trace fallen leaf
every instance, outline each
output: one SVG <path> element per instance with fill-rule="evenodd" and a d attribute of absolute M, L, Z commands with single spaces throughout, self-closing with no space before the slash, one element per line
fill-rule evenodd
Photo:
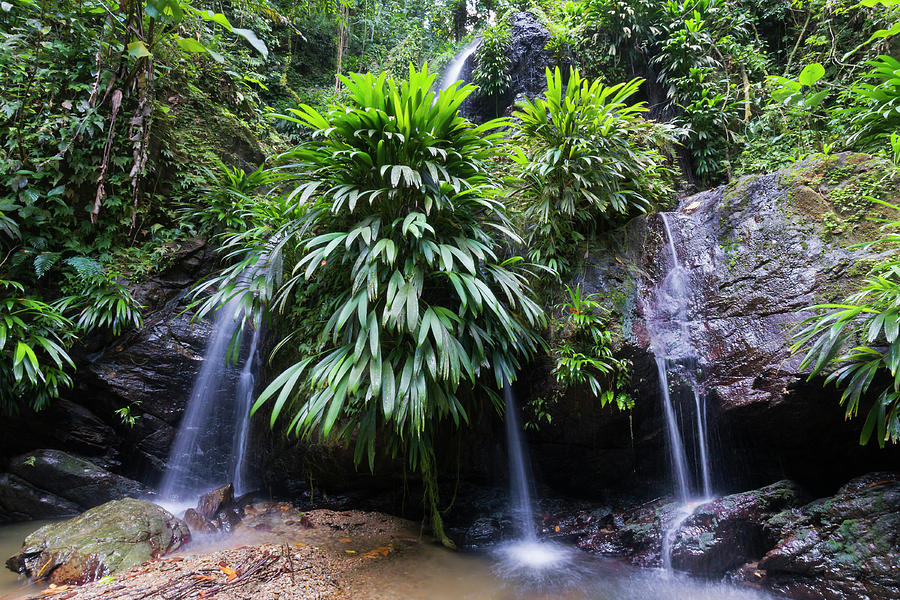
<path fill-rule="evenodd" d="M 195 574 L 193 578 L 199 581 L 211 581 L 215 580 L 215 577 L 211 575 L 207 575 Z"/>
<path fill-rule="evenodd" d="M 357 551 L 348 549 L 344 551 L 349 554 L 356 554 L 356 552 Z"/>
<path fill-rule="evenodd" d="M 230 581 L 236 578 L 238 574 L 235 570 L 229 567 L 225 566 L 220 566 L 220 570 L 227 576 L 227 581 Z"/>
<path fill-rule="evenodd" d="M 560 532 L 560 526 L 558 525 L 556 526 L 555 527 L 555 532 Z"/>
<path fill-rule="evenodd" d="M 352 541 L 351 539 L 347 538 L 342 538 L 338 541 L 345 543 L 351 543 Z"/>

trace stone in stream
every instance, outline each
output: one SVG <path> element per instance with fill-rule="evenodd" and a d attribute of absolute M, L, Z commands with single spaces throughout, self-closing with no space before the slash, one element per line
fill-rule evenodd
<path fill-rule="evenodd" d="M 6 562 L 9 569 L 37 579 L 46 579 L 55 584 L 82 584 L 174 551 L 191 540 L 187 525 L 162 508 L 148 501 L 126 498 L 107 503 L 92 509 L 73 519 L 44 526 L 26 538 L 21 550 Z"/>
<path fill-rule="evenodd" d="M 749 562 L 759 560 L 779 538 L 776 515 L 787 514 L 803 505 L 808 499 L 794 482 L 783 480 L 757 490 L 726 496 L 699 506 L 681 525 L 675 534 L 671 557 L 673 568 L 701 575 L 716 577 Z"/>
<path fill-rule="evenodd" d="M 214 519 L 220 511 L 228 509 L 232 507 L 234 503 L 234 489 L 232 483 L 228 483 L 212 490 L 201 495 L 197 507 L 197 513 L 207 519 Z"/>

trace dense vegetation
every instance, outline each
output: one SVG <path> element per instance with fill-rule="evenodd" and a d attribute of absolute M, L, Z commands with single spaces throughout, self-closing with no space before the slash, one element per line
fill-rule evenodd
<path fill-rule="evenodd" d="M 109 0 L 11 0 L 0 3 L 0 251 L 0 411 L 41 409 L 71 383 L 80 348 L 143 323 L 129 284 L 164 268 L 181 240 L 194 236 L 213 237 L 225 251 L 226 270 L 197 292 L 203 315 L 224 298 L 240 295 L 257 322 L 260 308 L 279 336 L 275 376 L 256 406 L 271 406 L 271 423 L 292 434 L 340 437 L 356 445 L 356 460 L 373 463 L 376 448 L 386 447 L 423 474 L 434 530 L 441 535 L 433 438 L 445 426 L 462 427 L 475 406 L 497 400 L 497 389 L 514 380 L 519 366 L 543 347 L 545 312 L 570 320 L 571 339 L 550 348 L 561 386 L 586 386 L 598 399 L 627 409 L 633 401 L 621 389 L 629 365 L 613 355 L 602 306 L 569 284 L 586 245 L 637 214 L 671 204 L 675 189 L 705 188 L 744 173 L 769 171 L 812 156 L 847 150 L 872 152 L 900 161 L 900 3 L 896 0 L 667 0 L 579 0 L 405 2 L 237 0 L 208 7 L 170 0 L 118 4 Z M 876 264 L 863 288 L 840 305 L 819 306 L 821 315 L 800 332 L 797 351 L 808 349 L 806 364 L 844 387 L 848 416 L 867 409 L 863 440 L 897 441 L 900 434 L 899 269 L 895 260 Z M 542 20 L 551 34 L 545 49 L 561 68 L 547 71 L 547 91 L 508 111 L 515 119 L 473 125 L 458 109 L 469 94 L 496 102 L 513 83 L 508 73 L 511 11 L 528 9 Z M 460 48 L 480 36 L 472 86 L 436 90 L 434 73 Z M 876 250 L 889 256 L 899 244 L 893 222 Z"/>

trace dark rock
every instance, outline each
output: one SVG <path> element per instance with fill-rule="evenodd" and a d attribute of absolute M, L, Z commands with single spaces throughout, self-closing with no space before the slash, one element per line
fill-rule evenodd
<path fill-rule="evenodd" d="M 194 509 L 191 508 L 186 510 L 183 519 L 186 524 L 193 535 L 204 534 L 211 534 L 216 533 L 217 529 L 216 525 L 202 516 Z"/>
<path fill-rule="evenodd" d="M 873 473 L 849 482 L 834 497 L 818 500 L 802 508 L 799 517 L 779 520 L 780 538 L 775 546 L 759 561 L 758 570 L 764 574 L 763 586 L 792 598 L 823 600 L 846 600 L 860 598 L 883 600 L 900 598 L 900 475 L 893 473 Z"/>
<path fill-rule="evenodd" d="M 496 544 L 503 540 L 503 528 L 498 520 L 494 518 L 479 518 L 467 529 L 463 543 L 465 548 L 476 549 L 488 547 Z"/>
<path fill-rule="evenodd" d="M 80 506 L 70 501 L 35 487 L 17 476 L 3 472 L 0 476 L 0 522 L 9 522 L 66 517 L 76 515 L 82 510 Z"/>
<path fill-rule="evenodd" d="M 220 512 L 230 509 L 234 503 L 234 490 L 232 482 L 203 494 L 198 501 L 197 512 L 206 519 L 215 519 Z"/>
<path fill-rule="evenodd" d="M 673 568 L 695 574 L 713 577 L 721 577 L 728 571 L 747 563 L 759 560 L 778 539 L 775 516 L 796 509 L 806 501 L 805 496 L 795 483 L 788 481 L 781 481 L 760 489 L 724 497 L 699 506 L 680 526 L 674 535 L 671 559 Z"/>
<path fill-rule="evenodd" d="M 127 498 L 96 507 L 73 519 L 45 526 L 26 538 L 21 550 L 6 562 L 11 570 L 58 584 L 82 584 L 174 551 L 190 540 L 190 534 L 185 524 L 160 507 L 146 501 Z"/>
<path fill-rule="evenodd" d="M 12 459 L 8 468 L 10 472 L 36 487 L 71 501 L 83 509 L 90 508 L 109 501 L 131 496 L 146 496 L 151 492 L 138 482 L 110 472 L 97 466 L 90 462 L 70 455 L 58 450 L 41 449 Z"/>
<path fill-rule="evenodd" d="M 510 35 L 510 43 L 506 53 L 509 60 L 510 87 L 497 97 L 475 97 L 467 100 L 463 108 L 464 113 L 476 122 L 483 122 L 510 112 L 509 108 L 518 100 L 534 97 L 543 93 L 546 89 L 546 69 L 559 66 L 567 75 L 569 64 L 558 65 L 556 59 L 544 49 L 551 35 L 548 29 L 530 12 L 515 12 L 510 17 L 509 25 Z M 467 81 L 472 81 L 472 75 L 477 63 L 477 51 L 466 62 L 460 75 Z"/>

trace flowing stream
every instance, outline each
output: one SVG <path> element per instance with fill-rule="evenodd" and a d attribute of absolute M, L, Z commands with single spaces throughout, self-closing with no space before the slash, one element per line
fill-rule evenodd
<path fill-rule="evenodd" d="M 225 483 L 234 482 L 236 494 L 246 493 L 252 482 L 248 482 L 245 466 L 249 433 L 249 412 L 254 398 L 260 328 L 254 329 L 249 346 L 243 344 L 239 365 L 228 365 L 227 360 L 230 343 L 243 318 L 243 309 L 236 298 L 217 309 L 212 334 L 207 347 L 201 368 L 194 382 L 192 391 L 174 443 L 170 451 L 168 466 L 160 490 L 161 496 L 170 501 L 192 501 L 200 494 Z"/>

